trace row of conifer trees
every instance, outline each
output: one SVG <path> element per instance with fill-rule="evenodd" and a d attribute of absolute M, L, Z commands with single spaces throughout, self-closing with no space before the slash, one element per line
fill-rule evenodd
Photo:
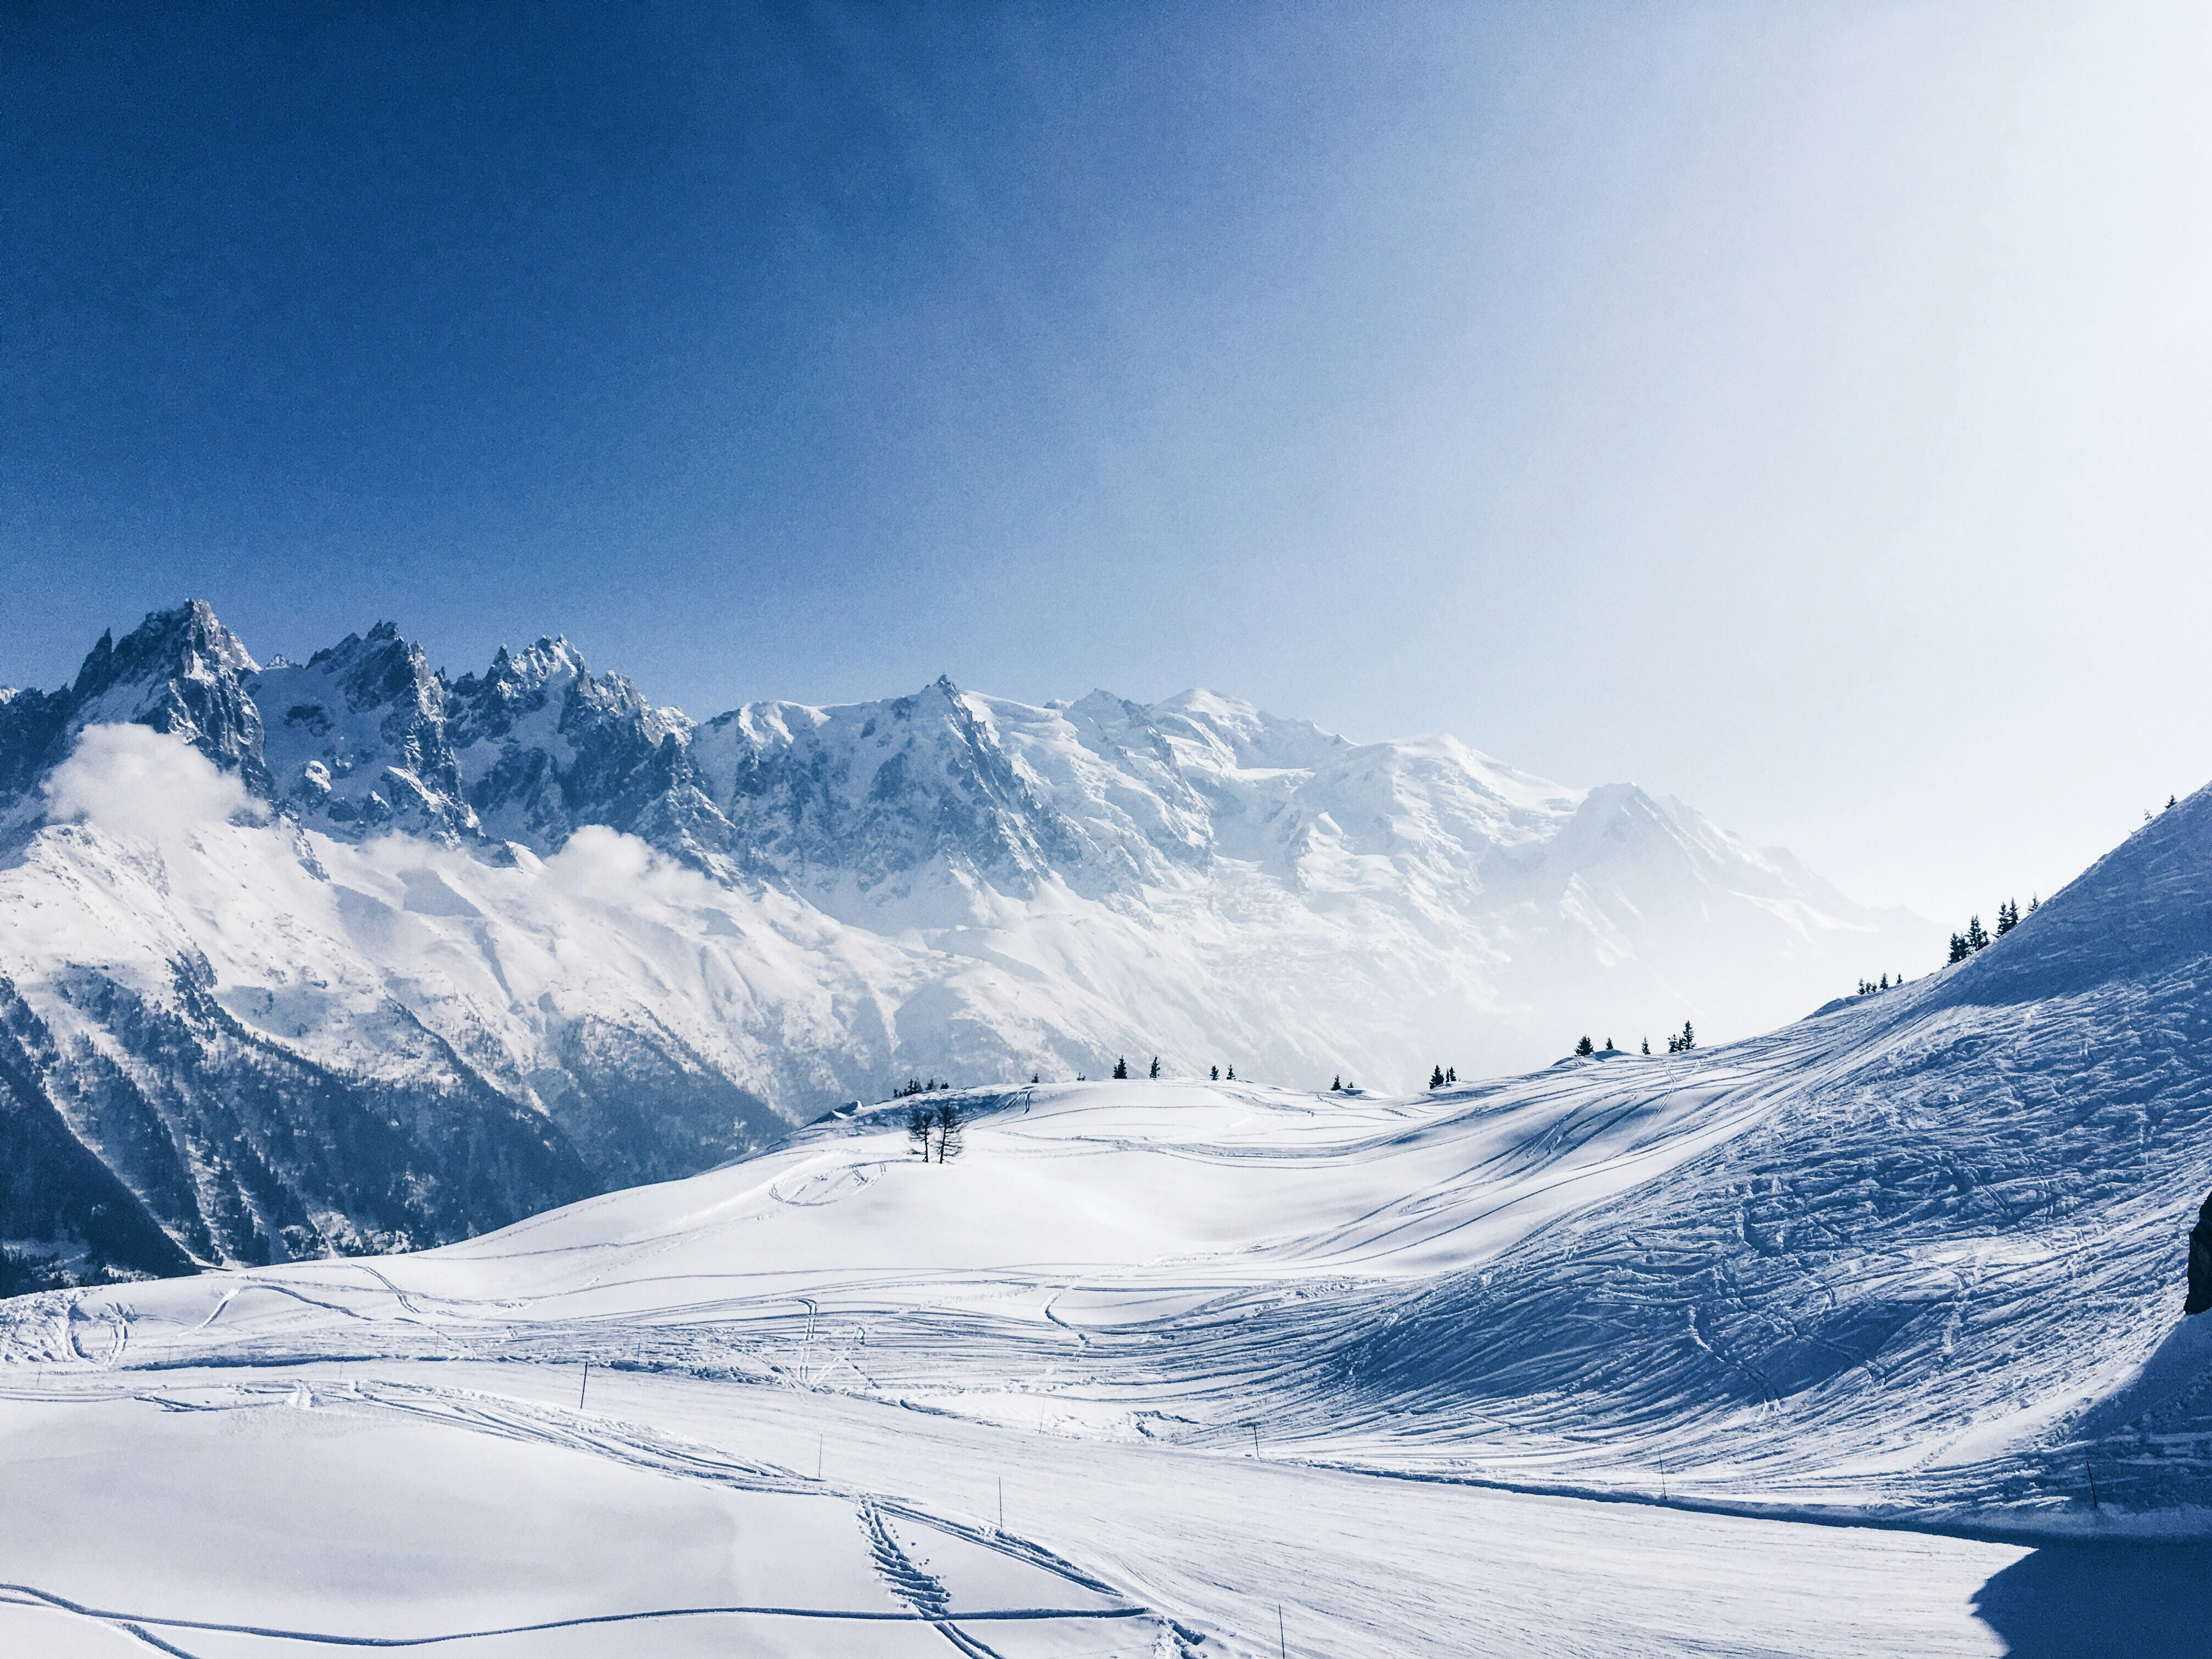
<path fill-rule="evenodd" d="M 2007 900 L 1997 908 L 1997 923 L 1994 935 L 1984 927 L 1978 914 L 1971 917 L 1966 931 L 1950 935 L 1948 964 L 1959 963 L 1989 945 L 1997 937 L 2002 937 L 2019 925 L 2024 915 L 2015 900 Z M 2026 914 L 2033 914 L 2039 907 L 2039 898 L 2033 894 Z"/>
<path fill-rule="evenodd" d="M 1670 1054 L 1686 1052 L 1698 1047 L 1692 1023 L 1686 1019 L 1681 1031 L 1667 1038 L 1667 1051 Z M 1589 1057 L 1601 1051 L 1587 1034 L 1580 1038 L 1573 1051 L 1579 1057 Z M 1602 1052 L 1609 1053 L 1617 1052 L 1613 1041 L 1608 1036 L 1603 1044 Z M 1642 1041 L 1641 1053 L 1647 1057 L 1652 1053 L 1647 1036 Z"/>

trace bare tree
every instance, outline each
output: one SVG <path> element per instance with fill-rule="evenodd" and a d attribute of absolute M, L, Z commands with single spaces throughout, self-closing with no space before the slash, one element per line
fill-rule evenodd
<path fill-rule="evenodd" d="M 963 1127 L 967 1115 L 957 1103 L 949 1101 L 938 1104 L 917 1106 L 910 1110 L 907 1121 L 910 1149 L 926 1163 L 933 1161 L 941 1164 L 960 1156 L 963 1149 Z"/>

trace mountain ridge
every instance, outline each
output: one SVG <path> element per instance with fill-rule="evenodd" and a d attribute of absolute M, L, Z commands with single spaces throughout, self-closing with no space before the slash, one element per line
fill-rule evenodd
<path fill-rule="evenodd" d="M 1548 1060 L 1584 1029 L 1628 1039 L 1692 1015 L 1716 1036 L 1790 1018 L 1853 978 L 1933 952 L 1934 929 L 1852 903 L 1808 872 L 1630 784 L 1576 790 L 1518 771 L 1448 736 L 1361 744 L 1200 689 L 1146 706 L 1101 691 L 1040 708 L 934 683 L 905 696 L 829 708 L 765 701 L 695 721 L 550 635 L 451 681 L 389 622 L 296 662 L 254 656 L 197 601 L 97 646 L 70 687 L 0 699 L 0 972 L 54 1038 L 12 1109 L 58 1114 L 186 1250 L 212 1261 L 430 1244 L 499 1224 L 593 1188 L 685 1173 L 757 1147 L 842 1099 L 879 1097 L 903 1078 L 1100 1074 L 1121 1054 L 1262 1075 L 1417 1079 L 1443 1060 L 1470 1074 Z M 246 1078 L 283 1077 L 254 1094 L 301 1115 L 238 1114 Z M 507 1175 L 486 1185 L 446 1164 L 460 1146 Z M 0 1237 L 40 1243 L 0 1212 Z M 57 1261 L 90 1245 L 47 1238 Z"/>

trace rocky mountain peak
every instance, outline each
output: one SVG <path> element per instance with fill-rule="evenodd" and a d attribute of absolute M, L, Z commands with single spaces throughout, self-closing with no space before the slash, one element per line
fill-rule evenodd
<path fill-rule="evenodd" d="M 305 665 L 273 665 L 246 682 L 264 716 L 265 755 L 273 796 L 289 809 L 322 822 L 338 833 L 360 833 L 399 828 L 445 839 L 471 836 L 478 830 L 446 729 L 447 690 L 420 648 L 387 622 L 314 653 Z"/>
<path fill-rule="evenodd" d="M 68 755 L 85 726 L 111 723 L 137 723 L 179 738 L 259 793 L 267 793 L 261 716 L 242 681 L 258 669 L 244 646 L 204 601 L 192 600 L 169 611 L 152 612 L 118 643 L 104 631 L 70 687 L 51 693 L 21 692 L 0 705 L 0 819 L 19 815 L 40 778 Z"/>

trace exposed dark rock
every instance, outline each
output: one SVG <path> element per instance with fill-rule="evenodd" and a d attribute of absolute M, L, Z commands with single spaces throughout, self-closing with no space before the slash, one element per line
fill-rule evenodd
<path fill-rule="evenodd" d="M 2188 1291 L 2185 1306 L 2185 1315 L 2196 1315 L 2212 1309 L 2212 1196 L 2208 1196 L 2199 1212 L 2198 1219 L 2190 1236 Z"/>
<path fill-rule="evenodd" d="M 50 1241 L 93 1275 L 108 1273 L 176 1274 L 194 1272 L 193 1260 L 162 1227 L 144 1201 L 75 1133 L 40 1075 L 55 1051 L 51 1036 L 5 977 L 0 977 L 0 1237 Z M 31 1258 L 0 1252 L 0 1296 L 76 1283 L 78 1276 Z"/>

